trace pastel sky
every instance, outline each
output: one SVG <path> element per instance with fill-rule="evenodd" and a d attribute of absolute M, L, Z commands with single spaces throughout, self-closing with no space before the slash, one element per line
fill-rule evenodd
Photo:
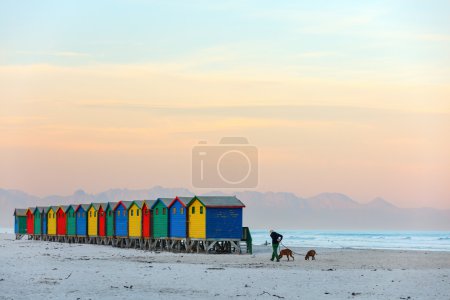
<path fill-rule="evenodd" d="M 0 188 L 20 189 L 37 195 L 68 194 L 79 188 L 94 193 L 110 188 L 144 188 L 158 185 L 189 188 L 200 193 L 205 191 L 191 188 L 191 149 L 201 139 L 215 145 L 222 136 L 244 136 L 259 149 L 260 177 L 258 191 L 291 191 L 301 196 L 310 196 L 324 191 L 344 193 L 365 203 L 378 195 L 402 207 L 429 207 L 450 208 L 450 17 L 450 1 L 233 1 L 5 1 L 0 1 Z"/>

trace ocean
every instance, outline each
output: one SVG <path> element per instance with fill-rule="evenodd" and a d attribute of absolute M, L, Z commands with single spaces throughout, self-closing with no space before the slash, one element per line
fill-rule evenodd
<path fill-rule="evenodd" d="M 302 230 L 276 230 L 284 237 L 282 243 L 288 247 L 327 248 L 367 249 L 382 249 L 405 250 L 438 251 L 450 251 L 450 232 L 434 231 L 336 231 Z M 266 242 L 271 243 L 268 230 L 251 230 L 253 244 L 260 245 Z M 14 232 L 13 228 L 0 228 L 0 233 L 8 233 L 12 234 Z"/>
<path fill-rule="evenodd" d="M 288 247 L 327 248 L 367 249 L 415 250 L 428 251 L 450 251 L 450 232 L 434 231 L 336 231 L 302 230 L 278 230 L 276 231 L 284 236 L 282 243 Z M 254 245 L 260 245 L 266 242 L 271 243 L 268 230 L 251 230 Z"/>

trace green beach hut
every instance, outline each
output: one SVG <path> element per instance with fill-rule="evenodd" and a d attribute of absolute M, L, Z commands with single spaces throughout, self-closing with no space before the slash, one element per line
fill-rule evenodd
<path fill-rule="evenodd" d="M 108 202 L 108 203 L 105 210 L 106 216 L 106 236 L 109 237 L 113 237 L 114 235 L 114 208 L 117 204 L 117 202 Z"/>
<path fill-rule="evenodd" d="M 45 208 L 43 207 L 35 207 L 34 212 L 33 210 L 34 220 L 34 233 L 35 235 L 39 235 L 43 234 L 42 229 L 43 216 Z"/>
<path fill-rule="evenodd" d="M 15 234 L 26 234 L 27 232 L 27 214 L 26 216 L 27 209 L 15 209 L 14 213 L 15 221 Z"/>
<path fill-rule="evenodd" d="M 66 209 L 66 219 L 67 225 L 66 223 L 67 228 L 66 235 L 71 236 L 75 236 L 76 234 L 76 222 L 75 209 L 76 209 L 78 205 L 68 205 Z"/>
<path fill-rule="evenodd" d="M 169 235 L 168 229 L 169 227 L 169 216 L 168 207 L 174 199 L 172 198 L 158 198 L 152 206 L 153 228 L 152 232 L 153 234 L 153 238 L 167 238 Z"/>

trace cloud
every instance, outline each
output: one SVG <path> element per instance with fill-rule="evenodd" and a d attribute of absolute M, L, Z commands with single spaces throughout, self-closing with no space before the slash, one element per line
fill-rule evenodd
<path fill-rule="evenodd" d="M 336 56 L 337 54 L 336 52 L 318 51 L 314 51 L 312 52 L 307 52 L 299 53 L 297 56 L 301 58 L 320 58 L 325 57 Z"/>
<path fill-rule="evenodd" d="M 162 64 L 118 65 L 97 65 L 65 67 L 52 65 L 20 65 L 0 66 L 0 90 L 4 99 L 12 99 L 8 103 L 8 107 L 17 107 L 17 111 L 25 105 L 47 102 L 46 107 L 54 107 L 60 103 L 70 103 L 80 108 L 120 110 L 153 111 L 164 114 L 169 113 L 186 114 L 194 109 L 200 109 L 207 113 L 215 108 L 225 115 L 233 112 L 225 107 L 241 106 L 239 113 L 265 113 L 269 118 L 271 112 L 281 111 L 284 105 L 286 116 L 292 115 L 291 106 L 311 106 L 318 105 L 334 107 L 351 107 L 374 108 L 433 113 L 450 112 L 448 100 L 450 90 L 447 84 L 431 84 L 413 77 L 419 73 L 426 76 L 433 74 L 433 70 L 416 67 L 403 70 L 404 79 L 413 78 L 419 82 L 387 80 L 395 75 L 387 74 L 377 80 L 369 80 L 357 72 L 351 76 L 341 76 L 341 78 L 315 78 L 279 70 L 270 70 L 246 69 L 230 71 L 211 70 L 207 71 L 188 70 L 177 64 L 166 65 Z M 44 109 L 35 104 L 34 111 Z M 344 74 L 337 71 L 336 76 Z M 275 104 L 281 107 L 270 107 Z M 251 107 L 257 108 L 252 112 Z"/>
<path fill-rule="evenodd" d="M 49 53 L 49 55 L 64 57 L 88 57 L 91 55 L 89 54 L 80 52 L 66 51 L 61 51 L 57 52 Z"/>
<path fill-rule="evenodd" d="M 50 52 L 30 51 L 18 51 L 15 53 L 22 55 L 44 56 L 62 57 L 69 58 L 76 58 L 89 57 L 92 55 L 87 53 L 74 51 L 58 51 Z"/>

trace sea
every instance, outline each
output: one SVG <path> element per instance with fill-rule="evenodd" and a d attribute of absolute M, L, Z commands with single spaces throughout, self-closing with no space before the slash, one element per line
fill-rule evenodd
<path fill-rule="evenodd" d="M 328 248 L 363 249 L 380 249 L 403 250 L 436 251 L 450 251 L 450 231 L 337 231 L 315 230 L 277 230 L 277 232 L 283 235 L 282 243 L 287 247 Z M 271 242 L 268 230 L 251 230 L 253 244 L 260 245 Z M 14 232 L 13 228 L 0 228 L 0 233 L 6 233 L 11 234 Z"/>
<path fill-rule="evenodd" d="M 311 230 L 277 230 L 275 231 L 283 235 L 282 243 L 287 247 L 328 248 L 363 249 L 380 249 L 403 250 L 434 251 L 450 251 L 450 231 L 333 231 Z M 271 242 L 268 230 L 251 230 L 253 244 L 260 245 Z"/>

